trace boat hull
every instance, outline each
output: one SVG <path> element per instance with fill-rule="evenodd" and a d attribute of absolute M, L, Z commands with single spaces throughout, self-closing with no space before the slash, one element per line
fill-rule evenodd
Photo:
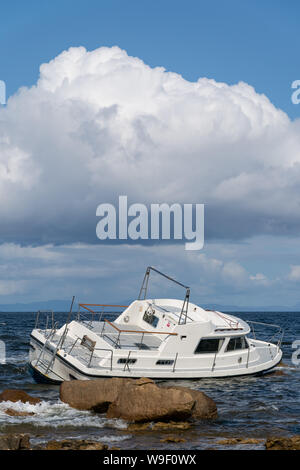
<path fill-rule="evenodd" d="M 49 361 L 52 356 L 53 361 L 50 368 L 48 361 L 48 366 L 41 366 L 37 359 L 41 353 L 45 348 L 43 343 L 32 337 L 31 340 L 31 348 L 34 353 L 30 355 L 29 369 L 35 381 L 41 383 L 49 383 L 57 385 L 64 381 L 71 380 L 87 380 L 116 377 L 133 378 L 147 377 L 156 380 L 191 380 L 209 378 L 224 378 L 263 375 L 273 370 L 280 362 L 282 358 L 282 351 L 278 348 L 276 349 L 277 353 L 269 360 L 254 366 L 233 368 L 226 371 L 216 365 L 213 369 L 207 370 L 194 370 L 176 368 L 167 370 L 151 370 L 128 368 L 113 370 L 106 368 L 90 368 L 77 363 L 70 356 L 62 354 L 59 350 L 53 357 L 53 349 L 49 349 Z"/>

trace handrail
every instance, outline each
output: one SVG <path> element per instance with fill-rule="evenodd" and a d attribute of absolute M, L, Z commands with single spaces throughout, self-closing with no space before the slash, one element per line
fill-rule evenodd
<path fill-rule="evenodd" d="M 252 334 L 254 335 L 254 339 L 256 339 L 255 331 L 253 326 L 254 324 L 261 325 L 265 327 L 276 328 L 279 330 L 272 335 L 272 337 L 267 341 L 271 343 L 273 341 L 271 340 L 276 340 L 275 338 L 278 334 L 279 336 L 279 337 L 277 341 L 277 346 L 280 346 L 281 343 L 283 338 L 284 332 L 284 330 L 280 325 L 267 323 L 263 322 L 259 322 L 251 320 L 247 320 L 247 323 L 251 325 L 252 329 Z"/>
<path fill-rule="evenodd" d="M 248 368 L 250 355 L 250 347 L 248 347 L 247 361 L 246 368 Z"/>
<path fill-rule="evenodd" d="M 129 350 L 128 354 L 124 367 L 123 371 L 125 371 L 126 367 L 127 367 L 127 368 L 130 373 L 129 362 L 130 357 L 131 353 L 131 350 Z"/>
<path fill-rule="evenodd" d="M 46 333 L 46 331 L 44 336 L 46 337 L 47 341 L 48 340 L 52 339 L 54 336 L 58 327 L 59 322 L 57 320 L 53 325 L 47 338 Z"/>
<path fill-rule="evenodd" d="M 178 318 L 180 318 L 180 315 L 177 315 L 179 314 L 175 312 L 177 311 L 171 310 L 173 311 L 168 310 L 161 305 L 158 305 L 154 303 L 153 302 L 154 308 L 162 310 L 167 313 L 170 314 L 170 313 L 174 315 Z M 185 317 L 192 322 L 194 322 L 194 321 L 191 317 L 187 316 Z"/>
<path fill-rule="evenodd" d="M 251 320 L 247 320 L 247 323 L 259 324 L 265 326 L 273 327 L 278 328 L 281 330 L 283 330 L 283 329 L 280 325 L 263 322 L 260 322 Z"/>
<path fill-rule="evenodd" d="M 177 336 L 178 334 L 176 333 L 166 332 L 162 332 L 143 330 L 139 331 L 135 330 L 126 330 L 120 329 L 108 320 L 104 318 L 104 322 L 108 323 L 120 333 L 123 332 L 129 333 L 148 334 L 161 334 Z"/>
<path fill-rule="evenodd" d="M 90 367 L 92 359 L 93 359 L 94 352 L 98 350 L 101 351 L 105 351 L 110 353 L 110 368 L 112 371 L 113 363 L 113 350 L 104 348 L 94 348 L 91 352 L 90 358 L 88 363 L 88 367 Z M 107 358 L 102 358 L 105 359 Z"/>
<path fill-rule="evenodd" d="M 113 307 L 122 307 L 126 308 L 129 306 L 127 305 L 120 305 L 110 304 L 112 305 L 108 304 L 95 304 L 79 303 L 79 305 L 84 307 L 85 306 L 96 306 Z"/>
<path fill-rule="evenodd" d="M 117 311 L 113 312 L 105 310 L 105 307 L 123 308 L 127 308 L 129 306 L 123 305 L 101 304 L 91 304 L 79 303 L 78 306 L 77 321 L 79 321 L 83 319 L 84 321 L 88 322 L 88 328 L 93 329 L 92 323 L 97 314 L 99 317 L 98 321 L 102 321 L 102 316 L 106 313 L 120 314 L 121 313 Z M 94 307 L 102 307 L 101 311 L 97 311 Z M 91 316 L 91 318 L 86 317 L 89 313 Z M 89 307 L 93 307 L 93 309 L 91 308 Z"/>
<path fill-rule="evenodd" d="M 44 310 L 38 310 L 36 314 L 35 325 L 35 329 L 39 329 L 40 315 L 41 314 L 47 314 L 46 317 L 46 324 L 48 328 L 48 321 L 49 315 L 51 315 L 52 327 L 53 329 L 54 321 L 54 311 L 50 309 L 46 309 Z"/>
<path fill-rule="evenodd" d="M 48 337 L 45 334 L 45 341 L 37 360 L 35 365 L 38 366 L 38 365 L 41 361 L 42 356 L 44 356 L 45 350 L 50 343 L 53 339 L 54 335 L 55 335 L 58 324 L 58 322 L 55 322 L 51 329 L 49 334 Z M 49 366 L 52 359 L 50 359 L 50 360 L 47 367 L 46 373 L 48 372 Z"/>
<path fill-rule="evenodd" d="M 215 355 L 214 353 L 214 358 L 211 371 L 213 372 L 215 368 L 216 364 L 216 361 L 217 355 L 219 351 L 216 351 Z"/>
<path fill-rule="evenodd" d="M 177 361 L 178 355 L 178 351 L 175 356 L 175 359 L 173 363 L 173 367 L 172 371 L 175 372 L 175 368 Z"/>

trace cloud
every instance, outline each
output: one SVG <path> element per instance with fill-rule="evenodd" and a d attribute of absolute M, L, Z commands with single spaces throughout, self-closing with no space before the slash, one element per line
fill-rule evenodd
<path fill-rule="evenodd" d="M 204 253 L 200 253 L 197 255 L 189 255 L 189 261 L 190 263 L 198 266 L 198 270 L 202 273 L 203 279 L 210 283 L 214 282 L 215 285 L 219 285 L 229 286 L 233 290 L 245 287 L 249 288 L 249 284 L 258 283 L 263 283 L 266 285 L 270 282 L 265 274 L 259 273 L 254 275 L 248 272 L 246 268 L 238 261 L 230 257 L 220 253 L 221 258 L 216 258 Z M 217 251 L 216 246 L 214 251 Z"/>
<path fill-rule="evenodd" d="M 259 94 L 249 85 L 242 82 L 232 86 L 202 77 L 196 82 L 189 82 L 176 73 L 168 72 L 162 67 L 151 68 L 138 58 L 128 56 L 126 52 L 117 47 L 108 48 L 104 47 L 89 52 L 79 46 L 63 52 L 49 63 L 41 65 L 39 79 L 34 87 L 21 89 L 9 99 L 6 108 L 0 109 L 0 218 L 1 222 L 0 241 L 34 244 L 87 242 L 98 243 L 95 232 L 97 222 L 96 207 L 103 202 L 116 202 L 120 194 L 128 195 L 129 203 L 181 202 L 206 203 L 206 237 L 239 239 L 257 234 L 290 234 L 299 232 L 300 178 L 300 121 L 291 122 L 285 113 L 275 108 L 266 96 Z M 228 266 L 228 275 L 232 275 L 236 268 Z"/>
<path fill-rule="evenodd" d="M 243 243 L 212 242 L 207 245 L 204 252 L 187 252 L 175 245 L 141 246 L 126 245 L 104 246 L 100 244 L 86 244 L 80 243 L 64 245 L 24 246 L 10 243 L 0 245 L 0 304 L 60 299 L 71 300 L 72 296 L 76 295 L 76 302 L 103 303 L 125 303 L 137 298 L 146 267 L 151 265 L 189 286 L 191 290 L 191 300 L 199 305 L 274 306 L 288 305 L 293 306 L 299 302 L 300 259 L 298 239 L 290 240 L 284 248 L 283 239 L 254 237 L 251 241 Z M 153 273 L 149 286 L 149 297 L 182 298 L 184 290 Z M 289 258 L 294 260 L 293 269 L 289 272 Z M 270 245 L 273 257 L 270 260 Z"/>
<path fill-rule="evenodd" d="M 250 275 L 250 280 L 256 282 L 259 286 L 259 284 L 262 285 L 268 286 L 273 281 L 271 281 L 262 273 L 257 273 L 254 275 Z"/>
<path fill-rule="evenodd" d="M 292 281 L 299 281 L 300 279 L 300 265 L 293 265 L 291 266 L 290 267 L 290 272 L 288 276 L 288 279 Z"/>
<path fill-rule="evenodd" d="M 186 256 L 186 252 L 175 246 L 139 246 L 125 245 L 112 247 L 108 250 L 103 246 L 86 244 L 54 245 L 49 244 L 41 247 L 23 246 L 9 243 L 0 245 L 0 294 L 2 303 L 14 293 L 14 299 L 45 300 L 59 298 L 70 298 L 74 293 L 78 300 L 90 300 L 89 295 L 96 302 L 102 301 L 103 295 L 107 303 L 118 302 L 137 297 L 144 273 L 147 265 L 153 265 L 177 279 L 190 285 L 195 300 L 199 294 L 199 288 L 201 294 L 209 295 L 216 285 L 228 287 L 234 292 L 246 286 L 249 279 L 249 274 L 238 262 L 227 259 L 217 259 L 208 254 L 190 255 Z M 184 291 L 153 273 L 151 277 L 151 287 L 150 296 L 156 296 L 169 295 L 181 298 Z M 129 270 L 133 257 L 135 261 L 133 268 Z"/>
<path fill-rule="evenodd" d="M 0 296 L 9 296 L 17 294 L 24 294 L 29 285 L 29 282 L 25 280 L 0 280 Z"/>

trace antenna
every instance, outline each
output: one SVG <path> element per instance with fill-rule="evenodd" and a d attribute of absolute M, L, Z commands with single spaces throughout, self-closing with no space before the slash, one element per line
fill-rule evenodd
<path fill-rule="evenodd" d="M 143 300 L 147 299 L 146 298 L 147 293 L 148 285 L 149 280 L 150 272 L 151 267 L 147 267 L 146 271 L 140 291 L 138 298 L 138 300 L 142 300 L 142 294 L 144 290 L 144 296 Z"/>

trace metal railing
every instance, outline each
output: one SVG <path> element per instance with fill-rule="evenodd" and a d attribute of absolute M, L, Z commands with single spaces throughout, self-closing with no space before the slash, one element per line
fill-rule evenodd
<path fill-rule="evenodd" d="M 92 360 L 94 357 L 94 352 L 97 351 L 102 351 L 109 352 L 110 354 L 110 370 L 112 370 L 113 360 L 113 350 L 106 348 L 99 348 L 93 347 L 90 351 L 90 356 L 86 362 L 87 362 L 89 368 L 91 365 Z M 72 352 L 74 348 L 77 344 L 79 340 L 82 341 L 82 338 L 78 336 L 76 338 L 68 351 L 66 349 L 67 354 L 71 355 Z M 79 346 L 86 349 L 88 348 L 81 343 L 77 346 Z M 101 360 L 106 358 L 97 357 L 97 359 Z"/>
<path fill-rule="evenodd" d="M 53 328 L 54 324 L 54 311 L 52 310 L 39 310 L 36 315 L 35 324 L 35 329 L 41 329 L 40 326 L 41 318 L 41 314 L 45 314 L 45 328 L 42 329 L 47 329 L 48 329 L 49 323 L 49 316 L 50 318 L 51 324 L 51 328 Z"/>
<path fill-rule="evenodd" d="M 104 314 L 115 315 L 119 315 L 123 312 L 119 310 L 107 310 L 107 308 L 111 308 L 124 309 L 129 306 L 123 305 L 99 304 L 83 304 L 79 303 L 78 307 L 78 311 L 75 319 L 79 322 L 84 322 L 85 326 L 92 330 L 93 328 L 93 322 L 101 322 Z"/>
<path fill-rule="evenodd" d="M 164 331 L 165 332 L 159 331 L 139 330 L 121 329 L 107 319 L 104 319 L 102 330 L 100 335 L 101 337 L 110 335 L 111 336 L 115 335 L 118 338 L 114 341 L 115 347 L 120 348 L 120 344 L 121 334 L 134 334 L 141 335 L 141 340 L 139 344 L 139 349 L 142 349 L 144 337 L 145 335 L 150 334 L 172 336 L 178 336 L 178 334 Z M 106 324 L 110 325 L 116 332 L 115 334 L 113 333 L 106 332 L 105 329 Z"/>
<path fill-rule="evenodd" d="M 58 323 L 57 321 L 56 323 L 54 323 L 51 330 L 50 330 L 48 336 L 47 333 L 48 330 L 46 330 L 44 335 L 46 339 L 36 362 L 35 366 L 37 367 L 39 363 L 43 363 L 47 367 L 46 372 L 47 373 L 50 367 L 51 362 L 52 358 L 46 363 L 44 363 L 45 350 L 48 348 L 49 350 L 49 345 L 55 334 L 57 329 Z M 50 354 L 49 351 L 48 354 Z"/>
<path fill-rule="evenodd" d="M 110 369 L 112 372 L 113 364 L 113 350 L 109 349 L 101 348 L 94 348 L 91 352 L 90 358 L 88 363 L 88 367 L 91 367 L 91 363 L 94 356 L 94 352 L 97 351 L 105 351 L 110 353 Z M 106 357 L 102 358 L 100 356 L 99 361 L 102 359 L 107 359 L 105 358 Z M 98 360 L 98 357 L 97 358 Z"/>
<path fill-rule="evenodd" d="M 249 332 L 253 335 L 253 339 L 257 340 L 256 335 L 257 337 L 257 331 L 255 331 L 255 325 L 259 325 L 265 328 L 271 328 L 276 329 L 275 333 L 273 333 L 271 337 L 266 338 L 263 340 L 271 344 L 274 340 L 276 342 L 277 340 L 276 346 L 280 348 L 282 341 L 284 333 L 284 331 L 282 327 L 278 325 L 261 322 L 254 321 L 250 320 L 247 320 L 247 322 L 251 328 L 251 332 Z"/>
<path fill-rule="evenodd" d="M 90 350 L 90 356 L 84 359 L 83 355 L 80 355 L 80 362 L 84 361 L 87 365 L 88 368 L 91 368 L 93 359 L 97 359 L 99 363 L 103 359 L 109 359 L 109 368 L 112 372 L 113 368 L 114 354 L 114 349 L 105 348 L 101 348 L 95 347 Z M 71 355 L 75 347 L 81 347 L 87 350 L 88 348 L 80 343 L 78 344 L 79 341 L 83 341 L 81 337 L 77 336 L 77 337 L 71 345 L 68 350 L 66 349 L 67 354 Z M 166 357 L 164 355 L 164 359 L 173 360 L 172 364 L 170 364 L 170 367 L 174 373 L 178 357 L 178 351 L 174 356 Z M 130 364 L 131 354 L 136 351 L 129 350 L 124 364 L 123 371 L 127 368 L 130 373 Z M 95 351 L 102 351 L 110 354 L 109 358 L 102 356 L 95 356 Z M 158 358 L 156 357 L 152 357 L 155 362 Z M 138 360 L 142 359 L 139 355 Z M 115 368 L 119 369 L 122 367 L 117 367 Z M 104 368 L 108 367 L 102 366 Z"/>

